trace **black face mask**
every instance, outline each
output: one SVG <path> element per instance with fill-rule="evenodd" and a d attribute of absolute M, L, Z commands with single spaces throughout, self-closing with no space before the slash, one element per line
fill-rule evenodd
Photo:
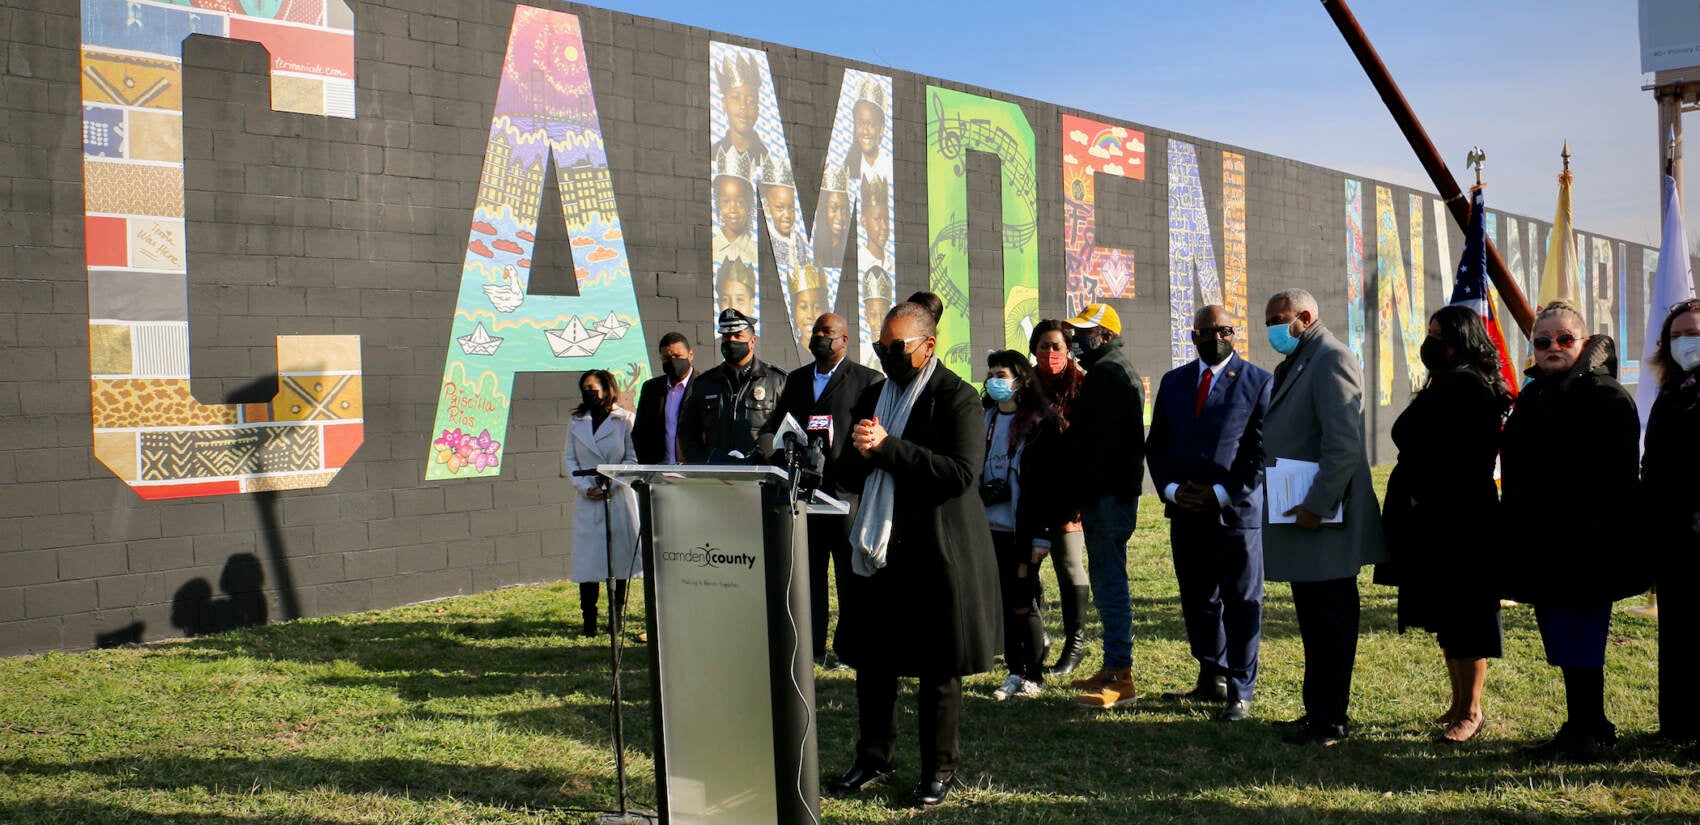
<path fill-rule="evenodd" d="M 1206 364 L 1212 365 L 1220 363 L 1232 353 L 1233 349 L 1232 342 L 1223 340 L 1212 335 L 1206 338 L 1193 333 L 1193 342 L 1202 361 Z"/>
<path fill-rule="evenodd" d="M 584 390 L 582 394 L 583 401 L 586 406 L 594 409 L 602 407 L 602 395 L 600 391 L 596 390 Z"/>
<path fill-rule="evenodd" d="M 1446 344 L 1438 338 L 1430 336 L 1425 338 L 1420 348 L 1420 357 L 1423 364 L 1430 372 L 1438 371 L 1448 368 L 1451 364 L 1446 355 Z"/>
<path fill-rule="evenodd" d="M 920 368 L 914 365 L 905 345 L 898 343 L 891 352 L 876 344 L 875 350 L 886 376 L 900 384 L 906 384 L 919 373 Z"/>
<path fill-rule="evenodd" d="M 674 382 L 681 380 L 692 369 L 692 363 L 689 359 L 681 358 L 666 358 L 663 363 L 663 371 Z"/>
<path fill-rule="evenodd" d="M 725 340 L 721 342 L 720 347 L 721 352 L 726 362 L 735 365 L 740 364 L 751 351 L 751 344 L 746 341 Z"/>
<path fill-rule="evenodd" d="M 828 361 L 834 356 L 833 346 L 834 338 L 819 335 L 811 337 L 808 347 L 810 354 L 818 361 Z"/>

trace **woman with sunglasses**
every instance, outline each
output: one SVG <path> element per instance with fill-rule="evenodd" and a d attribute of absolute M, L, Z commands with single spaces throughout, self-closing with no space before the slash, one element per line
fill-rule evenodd
<path fill-rule="evenodd" d="M 1441 741 L 1461 743 L 1475 736 L 1485 720 L 1481 704 L 1488 658 L 1501 658 L 1503 644 L 1498 575 L 1500 570 L 1499 499 L 1493 476 L 1502 423 L 1511 398 L 1501 371 L 1499 353 L 1474 309 L 1448 305 L 1431 316 L 1420 356 L 1428 372 L 1428 380 L 1393 424 L 1391 435 L 1400 453 L 1388 484 L 1382 524 L 1393 562 L 1377 566 L 1377 582 L 1399 586 L 1398 615 L 1400 630 L 1416 626 L 1433 632 L 1442 651 L 1451 683 L 1451 706 L 1439 717 Z"/>
<path fill-rule="evenodd" d="M 1689 696 L 1685 653 L 1700 630 L 1700 478 L 1695 475 L 1700 466 L 1700 338 L 1700 300 L 1690 298 L 1671 307 L 1663 324 L 1655 353 L 1650 360 L 1652 377 L 1661 388 L 1648 417 L 1642 459 L 1642 478 L 1648 506 L 1648 524 L 1652 526 L 1659 608 L 1659 719 L 1661 732 L 1673 741 L 1690 742 L 1700 739 L 1700 709 Z"/>
<path fill-rule="evenodd" d="M 1077 513 L 1072 513 L 1051 547 L 1050 556 L 1059 587 L 1059 597 L 1064 642 L 1055 663 L 1045 669 L 1046 675 L 1055 676 L 1067 675 L 1077 668 L 1086 653 L 1084 626 L 1086 609 L 1090 601 L 1090 589 L 1084 554 L 1085 546 L 1083 529 Z M 1044 319 L 1034 328 L 1030 336 L 1029 349 L 1038 383 L 1058 414 L 1059 429 L 1066 430 L 1071 407 L 1078 397 L 1085 373 L 1072 356 L 1062 322 L 1054 319 Z"/>
<path fill-rule="evenodd" d="M 1038 568 L 1070 515 L 1060 503 L 1052 480 L 1062 471 L 1059 418 L 1041 390 L 1026 356 L 1012 349 L 988 353 L 984 400 L 987 447 L 979 485 L 997 558 L 1004 615 L 1004 658 L 1010 674 L 993 695 L 995 701 L 1036 698 L 1042 692 L 1046 649 Z"/>
<path fill-rule="evenodd" d="M 1504 428 L 1501 458 L 1503 500 L 1509 557 L 1505 590 L 1508 597 L 1533 605 L 1548 663 L 1562 669 L 1568 717 L 1554 738 L 1528 750 L 1533 758 L 1590 761 L 1616 742 L 1616 727 L 1606 718 L 1604 702 L 1604 658 L 1613 602 L 1645 591 L 1651 580 L 1636 542 L 1625 540 L 1624 531 L 1639 510 L 1639 417 L 1633 400 L 1616 379 L 1616 345 L 1607 335 L 1590 336 L 1582 316 L 1569 304 L 1553 301 L 1537 314 L 1532 339 L 1536 365 Z"/>

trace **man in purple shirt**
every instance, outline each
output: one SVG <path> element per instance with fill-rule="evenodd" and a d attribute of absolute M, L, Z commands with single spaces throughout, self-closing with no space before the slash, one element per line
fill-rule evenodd
<path fill-rule="evenodd" d="M 660 338 L 659 353 L 662 367 L 661 374 L 643 384 L 639 395 L 633 438 L 639 464 L 679 464 L 677 433 L 681 404 L 691 381 L 695 378 L 693 367 L 693 350 L 685 336 L 677 332 L 668 332 Z"/>

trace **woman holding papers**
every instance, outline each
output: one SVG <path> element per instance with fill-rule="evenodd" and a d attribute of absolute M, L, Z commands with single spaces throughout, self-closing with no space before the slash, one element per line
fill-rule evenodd
<path fill-rule="evenodd" d="M 1554 300 L 1537 315 L 1531 340 L 1536 364 L 1504 430 L 1501 461 L 1508 564 L 1505 594 L 1534 607 L 1548 663 L 1563 670 L 1568 718 L 1553 739 L 1528 750 L 1535 758 L 1592 761 L 1616 741 L 1616 729 L 1604 713 L 1604 660 L 1613 602 L 1645 591 L 1651 580 L 1639 542 L 1626 540 L 1624 532 L 1642 509 L 1639 492 L 1639 418 L 1633 399 L 1617 381 L 1615 344 L 1607 335 L 1591 336 L 1581 315 L 1568 304 Z"/>
<path fill-rule="evenodd" d="M 1650 364 L 1661 389 L 1648 417 L 1642 460 L 1643 480 L 1648 506 L 1646 519 L 1657 554 L 1657 581 L 1659 601 L 1659 721 L 1662 734 L 1678 742 L 1700 740 L 1700 707 L 1693 702 L 1685 658 L 1700 630 L 1700 492 L 1700 437 L 1700 329 L 1700 299 L 1687 299 L 1670 308 Z"/>
<path fill-rule="evenodd" d="M 1485 720 L 1481 701 L 1488 659 L 1502 657 L 1503 634 L 1499 603 L 1499 576 L 1502 565 L 1498 491 L 1493 477 L 1502 421 L 1511 399 L 1500 370 L 1499 353 L 1474 309 L 1450 305 L 1432 315 L 1420 353 L 1429 378 L 1392 426 L 1392 438 L 1400 453 L 1387 487 L 1382 524 L 1393 562 L 1377 567 L 1377 582 L 1397 585 L 1399 628 L 1418 627 L 1433 632 L 1443 653 L 1451 685 L 1451 705 L 1439 718 L 1442 741 L 1464 742 L 1476 735 Z"/>

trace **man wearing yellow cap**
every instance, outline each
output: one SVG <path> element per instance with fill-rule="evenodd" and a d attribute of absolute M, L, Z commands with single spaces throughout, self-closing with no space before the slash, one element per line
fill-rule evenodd
<path fill-rule="evenodd" d="M 1138 694 L 1131 678 L 1132 627 L 1131 601 L 1126 566 L 1126 547 L 1134 530 L 1143 478 L 1144 438 L 1141 380 L 1122 350 L 1122 327 L 1117 312 L 1105 303 L 1088 304 L 1079 315 L 1064 322 L 1079 353 L 1078 362 L 1087 370 L 1064 437 L 1077 466 L 1071 481 L 1073 497 L 1080 507 L 1088 558 L 1088 574 L 1094 602 L 1103 626 L 1104 654 L 1102 669 L 1089 678 L 1074 681 L 1072 686 L 1084 692 L 1074 700 L 1084 706 L 1107 708 L 1132 703 Z"/>

